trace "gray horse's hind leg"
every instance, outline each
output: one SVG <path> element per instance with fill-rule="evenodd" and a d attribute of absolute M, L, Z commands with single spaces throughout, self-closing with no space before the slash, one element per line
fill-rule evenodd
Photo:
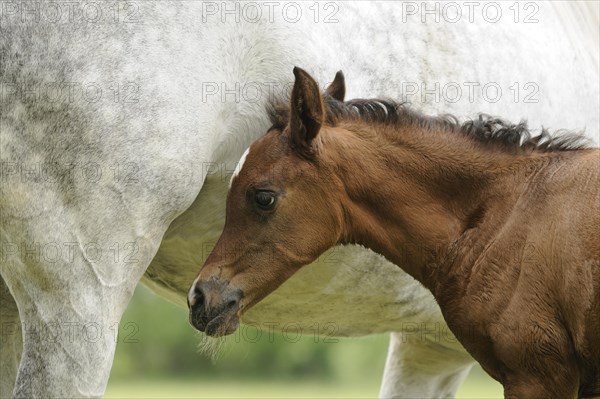
<path fill-rule="evenodd" d="M 380 398 L 454 398 L 457 390 L 466 377 L 474 362 L 472 358 L 464 351 L 458 350 L 446 345 L 413 334 L 391 333 L 389 347 L 380 394 Z"/>
<path fill-rule="evenodd" d="M 1 276 L 0 279 L 0 365 L 0 398 L 11 398 L 13 394 L 13 390 L 15 382 L 22 351 L 22 342 L 21 325 L 17 306 L 12 295 Z"/>

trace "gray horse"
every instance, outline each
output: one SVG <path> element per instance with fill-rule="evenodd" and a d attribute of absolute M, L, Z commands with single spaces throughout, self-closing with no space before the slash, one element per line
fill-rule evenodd
<path fill-rule="evenodd" d="M 306 66 L 317 80 L 325 81 L 341 68 L 349 79 L 348 96 L 403 96 L 427 112 L 443 109 L 456 114 L 491 113 L 513 118 L 528 117 L 532 127 L 543 122 L 587 131 L 598 140 L 598 8 L 591 4 L 507 3 L 299 3 L 143 2 L 33 2 L 1 1 L 0 6 L 1 291 L 1 397 L 97 397 L 103 394 L 110 372 L 121 315 L 140 279 L 163 297 L 185 306 L 186 291 L 222 229 L 228 180 L 243 150 L 269 127 L 263 109 L 270 97 L 288 92 L 293 64 Z M 416 282 L 378 256 L 360 247 L 336 248 L 305 269 L 247 314 L 245 322 L 280 329 L 291 321 L 309 329 L 317 323 L 321 333 L 348 337 L 392 331 L 381 396 L 452 397 L 474 362 L 451 336 L 432 297 Z"/>

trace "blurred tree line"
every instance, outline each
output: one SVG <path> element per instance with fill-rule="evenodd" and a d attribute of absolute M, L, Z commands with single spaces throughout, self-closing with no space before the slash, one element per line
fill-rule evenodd
<path fill-rule="evenodd" d="M 176 306 L 157 296 L 140 284 L 120 324 L 117 350 L 110 380 L 161 378 L 228 379 L 279 379 L 301 379 L 359 383 L 361 381 L 379 381 L 382 375 L 388 340 L 388 336 L 375 336 L 358 339 L 343 339 L 325 340 L 321 337 L 314 337 L 312 332 L 306 332 L 300 337 L 292 333 L 286 336 L 245 326 L 242 331 L 230 336 L 222 345 L 215 359 L 200 350 L 200 345 L 207 339 L 193 329 L 188 322 L 187 310 Z"/>

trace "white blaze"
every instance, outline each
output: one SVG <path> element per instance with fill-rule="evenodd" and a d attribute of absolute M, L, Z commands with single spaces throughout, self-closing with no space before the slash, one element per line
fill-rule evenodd
<path fill-rule="evenodd" d="M 230 189 L 234 178 L 238 176 L 243 166 L 247 156 L 249 154 L 250 148 L 247 148 L 243 154 L 238 162 L 230 180 L 229 185 Z"/>
<path fill-rule="evenodd" d="M 194 306 L 196 302 L 195 293 L 195 289 L 197 282 L 198 284 L 199 277 L 199 275 L 193 282 L 190 289 L 188 293 L 188 302 L 190 307 Z"/>

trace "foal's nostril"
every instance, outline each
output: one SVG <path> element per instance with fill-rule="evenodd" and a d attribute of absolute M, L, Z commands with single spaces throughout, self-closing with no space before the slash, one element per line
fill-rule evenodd
<path fill-rule="evenodd" d="M 201 308 L 204 306 L 205 296 L 201 288 L 198 284 L 195 284 L 193 289 L 192 292 L 191 299 L 188 299 L 188 306 L 191 308 Z"/>
<path fill-rule="evenodd" d="M 237 289 L 236 289 L 229 291 L 226 297 L 225 305 L 225 309 L 230 310 L 238 306 L 241 299 L 243 295 L 241 290 Z"/>
<path fill-rule="evenodd" d="M 231 301 L 227 302 L 226 307 L 228 309 L 230 309 L 236 306 L 238 302 L 238 300 L 229 300 Z"/>

